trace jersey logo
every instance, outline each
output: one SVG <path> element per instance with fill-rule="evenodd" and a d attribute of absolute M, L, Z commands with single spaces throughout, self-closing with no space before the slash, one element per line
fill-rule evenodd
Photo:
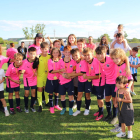
<path fill-rule="evenodd" d="M 26 67 L 29 68 L 29 66 Z"/>
<path fill-rule="evenodd" d="M 78 66 L 81 67 L 81 64 Z"/>
<path fill-rule="evenodd" d="M 120 73 L 122 73 L 121 69 L 119 72 Z"/>
<path fill-rule="evenodd" d="M 108 64 L 105 66 L 109 67 L 111 65 Z"/>
<path fill-rule="evenodd" d="M 70 69 L 71 68 L 74 66 L 70 65 Z"/>
<path fill-rule="evenodd" d="M 91 70 L 93 70 L 93 67 L 91 67 Z"/>

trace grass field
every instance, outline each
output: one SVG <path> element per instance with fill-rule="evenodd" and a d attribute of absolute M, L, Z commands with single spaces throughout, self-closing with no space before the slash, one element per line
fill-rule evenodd
<path fill-rule="evenodd" d="M 60 111 L 55 111 L 55 114 L 50 114 L 49 112 L 49 108 L 48 108 L 44 106 L 42 114 L 37 112 L 35 114 L 30 111 L 29 115 L 24 113 L 25 112 L 19 113 L 17 111 L 15 115 L 10 115 L 9 117 L 5 117 L 3 113 L 1 111 L 0 114 L 0 140 L 56 140 L 90 140 L 116 140 L 120 139 L 115 137 L 116 133 L 111 133 L 110 130 L 114 128 L 112 125 L 107 122 L 99 121 L 100 122 L 95 121 L 95 116 L 94 118 L 93 113 L 97 111 L 97 106 L 96 97 L 92 95 L 91 107 L 90 114 L 89 116 L 85 116 L 83 115 L 84 109 L 84 97 L 83 99 L 82 110 L 81 108 L 82 113 L 76 117 L 70 116 L 69 116 L 67 111 L 66 114 L 62 116 L 60 115 Z M 133 102 L 135 113 L 134 112 L 135 120 L 135 124 L 133 127 L 133 133 L 134 137 L 133 140 L 137 140 L 140 139 L 139 137 L 140 131 L 140 79 L 139 81 L 140 75 L 140 69 L 138 72 L 138 81 L 135 85 L 135 92 L 138 94 L 135 96 L 133 96 Z M 24 109 L 24 92 L 23 85 L 22 83 L 20 92 L 21 100 L 21 108 Z M 8 98 L 8 94 L 5 90 L 5 98 L 7 102 L 8 108 L 9 108 Z M 3 67 L 4 71 L 8 67 L 6 63 Z M 106 117 L 106 106 L 104 109 L 104 114 Z M 34 106 L 37 110 L 38 106 L 38 105 Z M 16 105 L 15 99 L 14 101 L 14 105 Z M 67 101 L 67 107 L 68 105 L 68 99 Z M 59 103 L 61 107 L 61 103 L 59 102 Z M 124 139 L 128 139 L 126 138 L 121 138 Z"/>

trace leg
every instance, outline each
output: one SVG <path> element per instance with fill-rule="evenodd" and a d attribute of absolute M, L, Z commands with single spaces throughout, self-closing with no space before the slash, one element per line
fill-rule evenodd
<path fill-rule="evenodd" d="M 31 103 L 30 107 L 34 109 L 33 107 L 35 100 L 36 93 L 36 89 L 31 89 Z M 33 112 L 37 112 L 34 110 L 34 111 L 32 110 Z"/>
<path fill-rule="evenodd" d="M 121 123 L 122 132 L 124 133 L 125 131 L 125 126 L 126 128 L 125 123 Z"/>
<path fill-rule="evenodd" d="M 28 102 L 29 90 L 25 90 L 24 100 L 25 106 L 25 108 L 28 109 Z"/>
<path fill-rule="evenodd" d="M 0 100 L 2 103 L 4 107 L 5 116 L 9 116 L 9 111 L 7 110 L 7 106 L 6 102 L 4 98 L 0 99 Z"/>
<path fill-rule="evenodd" d="M 43 107 L 42 106 L 42 95 L 43 87 L 38 87 L 37 90 L 37 97 L 39 106 Z"/>
<path fill-rule="evenodd" d="M 15 91 L 16 102 L 17 106 L 16 108 L 18 112 L 22 112 L 21 108 L 20 107 L 20 100 L 19 91 Z"/>
<path fill-rule="evenodd" d="M 65 95 L 61 95 L 61 103 L 63 108 L 61 112 L 59 113 L 62 115 L 64 115 L 66 111 L 66 104 Z"/>

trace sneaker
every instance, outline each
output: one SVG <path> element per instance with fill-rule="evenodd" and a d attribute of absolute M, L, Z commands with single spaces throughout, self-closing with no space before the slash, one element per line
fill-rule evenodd
<path fill-rule="evenodd" d="M 117 132 L 121 132 L 121 127 L 118 126 L 116 127 L 115 128 L 110 130 L 112 132 L 116 133 Z"/>
<path fill-rule="evenodd" d="M 30 108 L 32 112 L 36 112 L 36 110 L 32 107 Z"/>
<path fill-rule="evenodd" d="M 118 117 L 116 116 L 117 117 L 113 117 L 112 121 L 109 123 L 114 125 L 115 123 L 116 125 L 117 120 L 118 122 Z"/>
<path fill-rule="evenodd" d="M 76 109 L 77 108 L 77 104 L 76 103 L 73 107 L 73 109 Z"/>
<path fill-rule="evenodd" d="M 27 108 L 25 108 L 25 113 L 29 113 L 29 109 Z"/>
<path fill-rule="evenodd" d="M 21 110 L 20 106 L 16 107 L 16 108 L 18 112 L 22 112 L 22 108 Z"/>
<path fill-rule="evenodd" d="M 5 116 L 9 116 L 10 115 L 8 110 L 5 110 Z"/>
<path fill-rule="evenodd" d="M 103 114 L 99 116 L 97 116 L 95 120 L 98 121 L 102 119 L 103 118 Z"/>
<path fill-rule="evenodd" d="M 92 115 L 94 116 L 98 116 L 99 114 L 99 112 L 97 112 Z"/>
<path fill-rule="evenodd" d="M 89 115 L 89 110 L 87 109 L 85 109 L 84 113 L 85 117 L 87 115 Z"/>
<path fill-rule="evenodd" d="M 51 114 L 56 113 L 54 111 L 54 107 L 50 107 L 50 112 Z"/>
<path fill-rule="evenodd" d="M 57 105 L 53 107 L 58 110 L 62 110 L 61 106 L 60 108 L 59 105 Z"/>
<path fill-rule="evenodd" d="M 38 112 L 42 112 L 42 106 L 39 106 L 38 110 L 36 111 Z"/>
<path fill-rule="evenodd" d="M 10 114 L 12 114 L 12 115 L 16 114 L 14 108 L 10 108 Z"/>
<path fill-rule="evenodd" d="M 136 93 L 131 91 L 129 92 L 133 95 L 136 95 Z"/>
<path fill-rule="evenodd" d="M 116 135 L 116 137 L 120 137 L 118 138 L 122 137 L 125 137 L 126 135 L 126 133 L 121 131 L 121 132 Z"/>
<path fill-rule="evenodd" d="M 60 113 L 62 115 L 64 115 L 66 111 L 66 107 L 65 109 L 64 107 Z"/>
<path fill-rule="evenodd" d="M 118 127 L 120 125 L 118 124 L 114 124 L 114 127 Z"/>
<path fill-rule="evenodd" d="M 128 135 L 127 138 L 133 138 L 133 134 L 132 131 L 128 131 Z"/>
<path fill-rule="evenodd" d="M 112 114 L 108 115 L 102 120 L 105 121 L 110 121 L 108 120 L 112 119 Z"/>
<path fill-rule="evenodd" d="M 82 112 L 79 110 L 78 110 L 72 114 L 74 115 L 72 116 L 76 116 Z"/>
<path fill-rule="evenodd" d="M 71 108 L 69 108 L 69 115 L 73 115 L 73 109 Z"/>

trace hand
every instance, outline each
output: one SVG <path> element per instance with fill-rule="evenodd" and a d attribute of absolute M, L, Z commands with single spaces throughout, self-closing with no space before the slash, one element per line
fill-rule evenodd
<path fill-rule="evenodd" d="M 131 73 L 130 68 L 127 68 L 127 66 L 124 70 L 126 73 L 126 75 L 131 75 Z"/>
<path fill-rule="evenodd" d="M 15 83 L 20 84 L 20 80 L 14 80 Z"/>
<path fill-rule="evenodd" d="M 123 100 L 121 98 L 117 98 L 117 102 L 121 102 Z"/>
<path fill-rule="evenodd" d="M 62 69 L 58 70 L 61 72 L 65 72 L 65 69 L 64 68 Z"/>
<path fill-rule="evenodd" d="M 34 77 L 38 76 L 37 75 L 37 72 L 35 72 L 33 76 Z"/>
<path fill-rule="evenodd" d="M 66 78 L 66 73 L 62 73 L 62 77 L 65 78 Z"/>
<path fill-rule="evenodd" d="M 83 74 L 83 78 L 86 79 L 87 79 L 87 75 L 85 74 Z"/>
<path fill-rule="evenodd" d="M 118 106 L 118 104 L 116 102 L 114 106 L 116 109 Z"/>
<path fill-rule="evenodd" d="M 137 69 L 138 67 L 138 65 L 133 66 Z"/>
<path fill-rule="evenodd" d="M 0 83 L 1 85 L 2 81 L 0 78 Z"/>
<path fill-rule="evenodd" d="M 50 40 L 50 37 L 48 35 L 47 39 Z"/>
<path fill-rule="evenodd" d="M 21 70 L 20 73 L 24 74 L 25 72 L 25 70 Z"/>

